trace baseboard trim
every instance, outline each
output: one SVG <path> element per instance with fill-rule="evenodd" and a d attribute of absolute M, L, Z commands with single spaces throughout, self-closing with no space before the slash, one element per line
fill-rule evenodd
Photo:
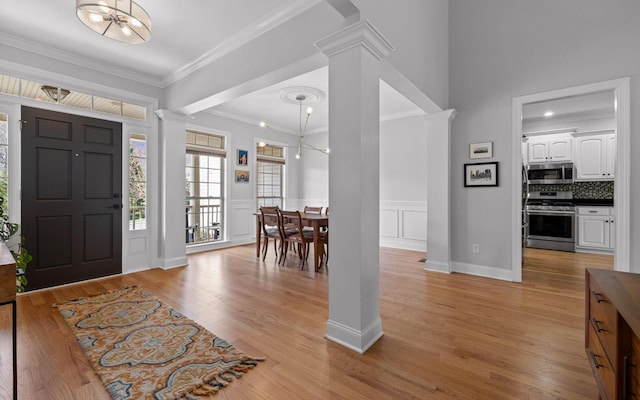
<path fill-rule="evenodd" d="M 251 244 L 255 244 L 255 236 L 247 239 L 228 241 L 224 240 L 222 241 L 190 245 L 186 247 L 186 254 L 188 255 L 197 253 L 202 252 L 215 250 L 244 245 Z"/>
<path fill-rule="evenodd" d="M 484 277 L 501 280 L 508 281 L 513 281 L 513 271 L 510 269 L 503 269 L 491 266 L 488 266 L 473 264 L 458 262 L 452 262 L 452 272 L 464 273 L 466 274 Z"/>
<path fill-rule="evenodd" d="M 426 240 L 405 239 L 380 236 L 379 239 L 379 243 L 381 247 L 385 247 L 401 249 L 406 250 L 427 252 L 427 245 Z"/>
<path fill-rule="evenodd" d="M 425 265 L 424 270 L 429 271 L 450 274 L 452 271 L 451 264 L 445 262 L 431 261 L 427 259 L 425 263 Z"/>
<path fill-rule="evenodd" d="M 165 270 L 188 265 L 188 261 L 186 255 L 184 256 L 176 257 L 162 260 L 161 267 L 161 268 Z"/>

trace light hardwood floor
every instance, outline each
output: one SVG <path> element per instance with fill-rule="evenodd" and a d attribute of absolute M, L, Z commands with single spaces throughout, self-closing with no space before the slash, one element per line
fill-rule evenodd
<path fill-rule="evenodd" d="M 464 275 L 425 272 L 419 260 L 424 253 L 381 248 L 380 312 L 385 335 L 363 356 L 324 339 L 327 319 L 328 272 L 299 271 L 296 258 L 291 256 L 284 268 L 277 265 L 271 249 L 265 262 L 255 257 L 254 247 L 250 245 L 189 256 L 190 266 L 166 271 L 157 269 L 25 294 L 18 297 L 18 374 L 20 399 L 110 399 L 63 319 L 51 304 L 132 284 L 140 284 L 173 307 L 251 355 L 268 357 L 266 361 L 215 396 L 219 400 L 247 399 L 537 399 L 597 400 L 597 389 L 584 353 L 584 267 L 612 268 L 612 257 L 527 249 L 521 284 Z M 0 310 L 0 399 L 11 398 L 10 306 Z"/>

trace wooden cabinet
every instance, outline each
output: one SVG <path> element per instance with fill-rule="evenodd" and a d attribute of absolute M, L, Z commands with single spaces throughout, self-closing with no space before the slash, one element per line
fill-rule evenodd
<path fill-rule="evenodd" d="M 640 366 L 640 274 L 636 274 L 597 269 L 586 269 L 585 318 L 585 350 L 600 392 L 600 397 L 605 400 L 640 399 Z"/>
<path fill-rule="evenodd" d="M 575 155 L 574 159 L 576 171 L 575 180 L 613 180 L 615 176 L 616 138 L 615 133 L 591 133 L 587 134 L 576 134 L 574 139 L 575 143 Z"/>
<path fill-rule="evenodd" d="M 577 216 L 577 233 L 576 250 L 596 250 L 608 252 L 612 252 L 615 247 L 615 228 L 614 211 L 613 207 L 588 207 L 580 206 L 576 208 Z"/>
<path fill-rule="evenodd" d="M 529 163 L 553 162 L 570 161 L 572 160 L 572 137 L 568 135 L 544 135 L 546 136 L 534 137 L 529 138 L 527 145 L 527 159 Z"/>
<path fill-rule="evenodd" d="M 640 398 L 640 337 L 636 335 L 632 335 L 631 343 L 631 355 L 628 362 L 627 366 L 628 370 L 628 382 L 629 393 L 635 395 L 635 399 Z M 628 397 L 633 399 L 633 397 L 629 396 Z"/>
<path fill-rule="evenodd" d="M 0 243 L 0 303 L 4 303 L 14 301 L 16 298 L 16 266 L 14 258 L 4 243 Z"/>

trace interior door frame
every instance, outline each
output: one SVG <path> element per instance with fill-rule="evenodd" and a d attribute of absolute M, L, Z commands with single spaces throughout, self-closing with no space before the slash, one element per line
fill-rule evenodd
<path fill-rule="evenodd" d="M 22 208 L 21 199 L 21 182 L 22 178 L 21 163 L 21 135 L 14 132 L 20 132 L 21 107 L 24 106 L 94 118 L 102 119 L 122 123 L 123 140 L 122 159 L 123 180 L 122 190 L 125 207 L 122 218 L 122 275 L 150 268 L 158 263 L 156 255 L 158 250 L 157 233 L 157 220 L 150 221 L 146 231 L 128 231 L 128 162 L 129 158 L 128 147 L 129 133 L 134 132 L 146 134 L 148 147 L 148 167 L 147 174 L 148 194 L 147 211 L 149 215 L 157 215 L 158 186 L 156 182 L 158 173 L 156 167 L 158 160 L 157 122 L 153 113 L 148 112 L 146 121 L 133 121 L 115 116 L 96 112 L 66 107 L 24 98 L 16 99 L 7 95 L 0 94 L 0 112 L 8 114 L 10 126 L 9 149 L 9 203 L 13 205 L 8 209 L 10 221 L 21 221 Z M 157 101 L 144 98 L 140 99 L 134 98 L 141 104 L 146 104 L 148 110 L 157 108 Z M 142 251 L 132 248 L 132 240 L 138 246 Z"/>
<path fill-rule="evenodd" d="M 616 169 L 614 193 L 615 204 L 614 211 L 616 226 L 616 244 L 614 252 L 614 270 L 627 272 L 630 270 L 630 140 L 630 77 L 617 79 L 550 91 L 512 98 L 512 163 L 514 167 L 512 172 L 512 236 L 513 240 L 512 251 L 512 280 L 516 282 L 522 282 L 522 256 L 521 197 L 522 177 L 517 167 L 522 165 L 522 110 L 524 104 L 550 100 L 563 97 L 582 95 L 597 92 L 613 90 L 615 98 L 616 141 Z"/>

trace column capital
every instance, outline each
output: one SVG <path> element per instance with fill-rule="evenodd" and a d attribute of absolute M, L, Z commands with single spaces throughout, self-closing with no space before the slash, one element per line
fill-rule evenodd
<path fill-rule="evenodd" d="M 160 109 L 155 111 L 155 113 L 159 119 L 164 121 L 171 120 L 181 122 L 187 122 L 193 120 L 194 116 L 177 113 L 168 110 Z"/>
<path fill-rule="evenodd" d="M 329 57 L 360 46 L 366 49 L 375 57 L 379 60 L 386 58 L 395 48 L 367 19 L 348 26 L 321 39 L 315 42 L 314 45 Z"/>
<path fill-rule="evenodd" d="M 439 112 L 424 115 L 424 119 L 427 121 L 446 120 L 450 122 L 457 116 L 457 111 L 454 109 L 450 109 Z"/>

